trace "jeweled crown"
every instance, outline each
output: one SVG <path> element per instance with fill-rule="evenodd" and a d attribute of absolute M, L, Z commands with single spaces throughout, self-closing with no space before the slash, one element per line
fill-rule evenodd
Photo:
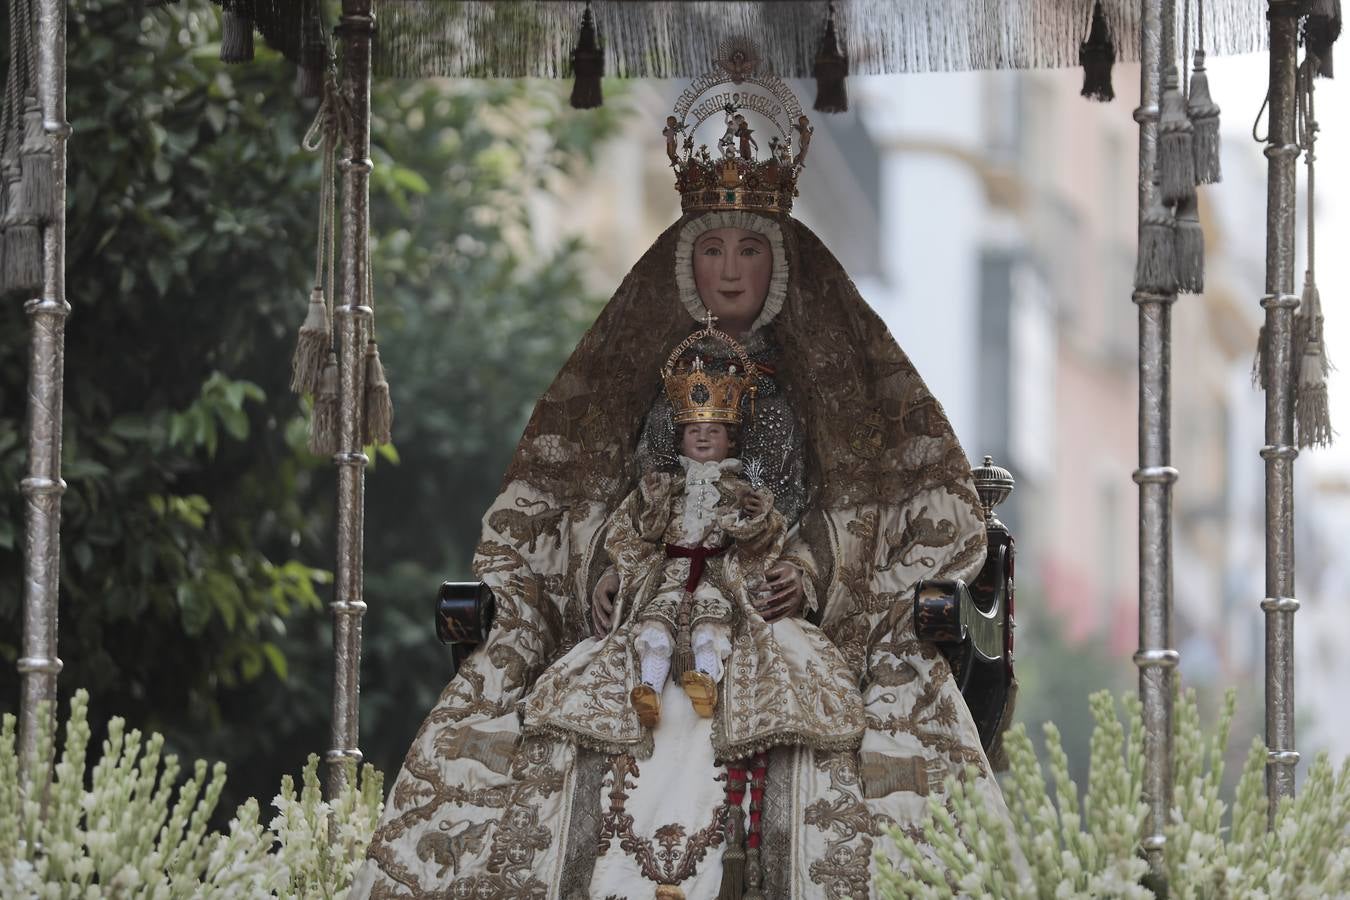
<path fill-rule="evenodd" d="M 678 426 L 699 422 L 741 425 L 744 417 L 741 409 L 744 398 L 749 397 L 752 415 L 756 386 L 757 370 L 740 343 L 730 336 L 714 327 L 715 318 L 709 314 L 705 327 L 693 333 L 673 349 L 662 371 L 665 390 L 672 406 L 674 424 Z M 737 356 L 741 365 L 731 365 L 725 373 L 707 369 L 700 355 L 688 360 L 683 359 L 685 352 L 708 336 L 725 342 Z"/>
<path fill-rule="evenodd" d="M 753 44 L 745 38 L 732 38 L 721 43 L 714 69 L 696 78 L 679 98 L 663 132 L 666 139 L 666 152 L 676 175 L 676 189 L 682 196 L 682 210 L 753 210 L 773 212 L 789 212 L 797 192 L 797 179 L 805 161 L 813 129 L 790 88 L 777 76 L 758 74 L 759 56 Z M 695 149 L 694 133 L 703 123 L 720 114 L 726 130 L 717 141 L 715 152 L 704 144 Z M 768 120 L 774 128 L 765 148 L 768 158 L 759 159 L 760 146 L 746 113 Z M 749 90 L 757 86 L 763 93 Z"/>

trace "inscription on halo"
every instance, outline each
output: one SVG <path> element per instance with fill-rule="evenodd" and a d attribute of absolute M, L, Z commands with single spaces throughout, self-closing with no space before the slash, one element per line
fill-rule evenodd
<path fill-rule="evenodd" d="M 801 107 L 795 95 L 785 82 L 776 76 L 739 71 L 735 74 L 715 68 L 699 76 L 681 93 L 674 107 L 674 114 L 682 125 L 688 126 L 691 113 L 694 117 L 693 127 L 686 127 L 685 134 L 691 134 L 707 119 L 721 112 L 727 105 L 756 112 L 771 120 L 782 137 L 788 138 L 788 127 L 802 115 Z M 736 90 L 723 91 L 700 102 L 704 95 L 724 85 L 735 85 Z M 768 96 L 743 90 L 745 85 L 753 85 L 766 92 Z"/>

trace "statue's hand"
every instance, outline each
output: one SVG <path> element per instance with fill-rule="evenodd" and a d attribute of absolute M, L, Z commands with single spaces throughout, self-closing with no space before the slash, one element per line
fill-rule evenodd
<path fill-rule="evenodd" d="M 619 574 L 614 571 L 609 571 L 598 581 L 594 589 L 592 599 L 592 617 L 594 629 L 598 636 L 609 633 L 613 626 L 612 619 L 615 603 L 615 598 L 620 586 Z"/>
<path fill-rule="evenodd" d="M 756 608 L 767 623 L 780 619 L 796 615 L 800 612 L 805 599 L 801 571 L 790 562 L 781 561 L 766 569 L 766 589 L 755 601 Z"/>

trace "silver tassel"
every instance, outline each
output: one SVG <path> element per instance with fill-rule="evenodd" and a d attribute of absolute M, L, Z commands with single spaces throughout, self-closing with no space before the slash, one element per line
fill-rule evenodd
<path fill-rule="evenodd" d="M 1172 214 L 1162 203 L 1160 192 L 1155 185 L 1150 204 L 1142 220 L 1140 227 L 1138 260 L 1135 276 L 1136 289 L 1164 294 L 1172 293 L 1176 288 L 1175 247 L 1175 222 Z"/>
<path fill-rule="evenodd" d="M 322 288 L 316 285 L 311 291 L 306 317 L 299 331 L 296 348 L 292 360 L 291 390 L 297 394 L 312 394 L 317 393 L 327 357 L 332 345 L 325 300 Z"/>
<path fill-rule="evenodd" d="M 1304 337 L 1300 356 L 1295 414 L 1299 447 L 1330 446 L 1335 434 L 1331 426 L 1327 390 L 1327 377 L 1330 367 L 1326 354 L 1323 336 L 1324 321 L 1320 303 L 1320 296 L 1311 271 L 1306 271 L 1299 313 L 1300 325 L 1299 331 Z"/>
<path fill-rule="evenodd" d="M 367 344 L 366 357 L 365 418 L 363 432 L 363 442 L 367 445 L 391 444 L 393 411 L 389 385 L 380 358 L 377 342 L 371 339 Z"/>
<path fill-rule="evenodd" d="M 1211 98 L 1203 51 L 1197 51 L 1191 79 L 1187 111 L 1193 127 L 1193 154 L 1196 184 L 1213 184 L 1222 181 L 1220 153 L 1220 108 Z"/>
<path fill-rule="evenodd" d="M 1175 82 L 1174 69 L 1169 78 L 1162 97 L 1158 145 L 1158 168 L 1161 175 L 1161 192 L 1163 201 L 1168 204 L 1178 204 L 1194 196 L 1196 180 L 1192 141 L 1192 126 L 1186 111 L 1186 102 Z"/>
<path fill-rule="evenodd" d="M 24 188 L 23 197 L 27 207 L 26 211 L 38 224 L 46 224 L 52 220 L 55 192 L 54 187 L 51 146 L 43 127 L 42 114 L 36 98 L 31 97 L 26 100 L 24 116 L 24 136 L 19 152 L 19 157 Z"/>
<path fill-rule="evenodd" d="M 0 291 L 31 291 L 40 289 L 42 284 L 41 235 L 36 217 L 31 214 L 26 198 L 20 162 L 15 159 L 4 161 L 0 166 L 5 196 L 5 207 L 0 229 L 3 233 L 3 269 L 0 273 Z"/>
<path fill-rule="evenodd" d="M 339 377 L 337 357 L 331 350 L 319 381 L 318 391 L 315 392 L 308 445 L 311 453 L 320 456 L 330 456 L 336 453 L 338 448 L 339 413 L 338 406 L 338 386 Z"/>
<path fill-rule="evenodd" d="M 1176 273 L 1176 287 L 1179 292 L 1195 294 L 1203 293 L 1204 287 L 1204 236 L 1198 213 L 1198 199 L 1193 195 L 1190 200 L 1183 202 L 1177 206 L 1174 254 Z"/>

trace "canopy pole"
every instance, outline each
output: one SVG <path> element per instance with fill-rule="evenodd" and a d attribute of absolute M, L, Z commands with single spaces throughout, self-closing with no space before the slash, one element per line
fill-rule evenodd
<path fill-rule="evenodd" d="M 1133 658 L 1138 670 L 1144 729 L 1144 764 L 1142 796 L 1149 809 L 1141 842 L 1155 883 L 1161 885 L 1165 877 L 1164 856 L 1166 823 L 1172 788 L 1171 756 L 1173 712 L 1172 671 L 1178 663 L 1178 653 L 1171 646 L 1172 567 L 1171 498 L 1177 470 L 1170 465 L 1171 310 L 1176 291 L 1159 291 L 1137 274 L 1132 300 L 1138 307 L 1138 467 L 1132 475 L 1139 488 L 1139 648 Z M 1160 71 L 1163 65 L 1176 66 L 1175 60 L 1163 60 L 1164 22 L 1163 0 L 1141 0 L 1140 33 L 1141 69 L 1140 104 L 1133 114 L 1139 125 L 1138 211 L 1141 257 L 1144 251 L 1145 216 L 1160 188 L 1155 181 L 1160 113 Z"/>
<path fill-rule="evenodd" d="M 1265 444 L 1259 453 L 1265 462 L 1265 596 L 1260 605 L 1265 614 L 1265 737 L 1268 748 L 1266 782 L 1272 824 L 1279 800 L 1294 795 L 1295 769 L 1300 756 L 1295 749 L 1294 714 L 1293 616 L 1299 605 L 1294 595 L 1294 542 L 1293 469 L 1298 452 L 1294 439 L 1294 320 L 1299 301 L 1295 290 L 1296 162 L 1299 152 L 1296 133 L 1296 84 L 1298 27 L 1301 3 L 1296 0 L 1269 0 L 1269 128 L 1264 152 L 1268 160 L 1266 234 L 1265 293 L 1260 302 L 1265 312 Z"/>
<path fill-rule="evenodd" d="M 367 254 L 369 235 L 369 176 L 373 166 L 369 154 L 370 64 L 374 23 L 370 0 L 343 0 L 341 19 L 337 31 L 343 45 L 342 89 L 350 110 L 349 128 L 343 136 L 343 153 L 339 163 L 343 193 L 340 216 L 341 254 L 341 302 L 336 305 L 336 341 L 339 352 L 339 443 L 334 459 L 337 469 L 337 538 L 333 612 L 334 682 L 330 748 L 325 757 L 328 764 L 327 781 L 330 796 L 336 796 L 346 783 L 345 761 L 362 761 L 359 743 L 359 677 L 362 617 L 367 607 L 363 599 L 364 479 L 368 459 L 363 450 L 365 348 L 374 313 L 366 304 Z"/>
<path fill-rule="evenodd" d="M 31 324 L 28 391 L 28 467 L 20 488 L 25 499 L 25 565 L 22 654 L 16 665 L 21 674 L 20 745 L 21 757 L 28 760 L 36 750 L 39 731 L 48 724 L 39 718 L 39 704 L 49 702 L 48 717 L 54 716 L 57 678 L 63 664 L 56 654 L 60 563 L 60 503 L 67 484 L 61 479 L 61 462 L 65 323 L 71 309 L 65 298 L 66 141 L 72 131 L 66 119 L 66 0 L 39 0 L 37 30 L 38 92 L 44 130 L 51 151 L 53 207 L 42 233 L 43 286 L 40 296 L 28 300 L 24 307 Z"/>

